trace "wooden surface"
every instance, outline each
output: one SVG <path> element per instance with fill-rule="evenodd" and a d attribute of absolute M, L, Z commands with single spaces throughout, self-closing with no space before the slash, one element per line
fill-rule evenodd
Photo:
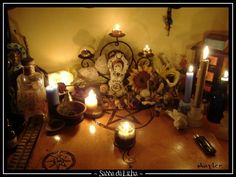
<path fill-rule="evenodd" d="M 217 125 L 209 123 L 206 119 L 203 119 L 204 122 L 202 128 L 192 128 L 188 127 L 185 131 L 178 131 L 173 125 L 173 119 L 168 116 L 165 112 L 161 112 L 160 116 L 155 116 L 150 123 L 143 127 L 136 129 L 136 144 L 130 151 L 128 156 L 121 150 L 114 146 L 114 131 L 103 127 L 99 124 L 107 125 L 109 119 L 112 114 L 106 114 L 101 118 L 94 120 L 85 119 L 79 124 L 70 126 L 66 126 L 56 134 L 61 137 L 60 141 L 55 141 L 55 135 L 48 135 L 44 124 L 28 164 L 27 169 L 40 169 L 44 170 L 42 166 L 42 161 L 47 154 L 55 151 L 62 150 L 71 152 L 76 157 L 76 164 L 70 169 L 100 169 L 128 169 L 131 167 L 133 169 L 156 170 L 183 169 L 206 170 L 220 170 L 229 168 L 228 161 L 228 141 L 224 141 L 216 138 L 213 130 L 217 130 Z M 205 136 L 208 140 L 216 149 L 216 155 L 213 157 L 206 156 L 195 143 L 193 137 L 195 133 Z M 144 110 L 134 115 L 140 123 L 135 126 L 140 127 L 145 124 L 150 120 L 150 110 Z M 130 167 L 125 160 L 129 158 L 133 159 L 133 162 Z M 111 129 L 117 127 L 116 123 L 108 125 Z M 118 114 L 126 115 L 122 112 Z M 129 118 L 126 118 L 132 120 L 133 117 Z"/>

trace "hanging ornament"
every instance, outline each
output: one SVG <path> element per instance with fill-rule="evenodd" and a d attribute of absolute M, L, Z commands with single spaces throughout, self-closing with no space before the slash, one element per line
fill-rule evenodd
<path fill-rule="evenodd" d="M 173 24 L 172 13 L 172 9 L 178 9 L 181 7 L 176 6 L 174 7 L 168 7 L 167 11 L 167 15 L 165 17 L 164 15 L 164 20 L 166 27 L 167 32 L 167 36 L 169 36 L 170 32 L 170 30 Z"/>
<path fill-rule="evenodd" d="M 167 16 L 166 14 L 164 21 L 165 19 L 165 23 L 167 32 L 167 36 L 169 36 L 170 30 L 173 23 L 172 16 L 172 8 L 168 7 L 167 12 Z"/>

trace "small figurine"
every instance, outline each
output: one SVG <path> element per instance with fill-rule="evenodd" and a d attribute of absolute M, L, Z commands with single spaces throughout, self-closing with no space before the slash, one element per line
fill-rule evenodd
<path fill-rule="evenodd" d="M 117 54 L 110 59 L 109 58 L 108 65 L 108 66 L 110 74 L 110 79 L 108 83 L 109 87 L 109 94 L 114 96 L 119 97 L 123 96 L 126 92 L 126 91 L 123 84 L 123 80 L 125 76 L 126 72 L 128 68 L 128 62 L 124 55 L 120 52 L 118 52 Z"/>
<path fill-rule="evenodd" d="M 168 111 L 168 110 L 166 111 L 169 116 L 174 120 L 174 124 L 173 122 L 174 126 L 178 129 L 176 130 L 182 130 L 186 128 L 187 128 L 188 124 L 187 120 L 186 115 L 181 113 L 182 112 L 178 112 L 175 108 L 173 111 Z"/>

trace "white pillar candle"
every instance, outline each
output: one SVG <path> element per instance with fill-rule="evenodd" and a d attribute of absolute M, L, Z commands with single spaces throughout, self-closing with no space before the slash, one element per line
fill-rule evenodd
<path fill-rule="evenodd" d="M 46 92 L 48 104 L 50 106 L 54 106 L 60 103 L 59 102 L 58 88 L 56 84 L 54 85 L 48 85 L 46 88 Z"/>
<path fill-rule="evenodd" d="M 209 51 L 209 49 L 207 45 L 204 49 L 203 56 L 203 58 L 200 63 L 200 67 L 198 73 L 196 89 L 195 93 L 194 104 L 195 107 L 199 108 L 201 104 L 203 92 L 204 91 L 205 81 L 206 74 L 208 70 L 209 61 L 207 57 L 208 57 Z"/>
<path fill-rule="evenodd" d="M 98 104 L 97 99 L 95 92 L 92 90 L 90 90 L 88 95 L 89 96 L 85 98 L 85 105 L 87 106 L 87 110 L 90 111 L 92 111 L 96 109 L 97 107 L 97 102 Z"/>
<path fill-rule="evenodd" d="M 122 140 L 129 140 L 134 138 L 135 136 L 135 129 L 134 125 L 129 122 L 125 121 L 126 122 L 121 122 L 117 128 L 117 133 L 118 137 Z"/>
<path fill-rule="evenodd" d="M 191 65 L 190 64 L 188 72 L 186 72 L 185 87 L 184 102 L 189 103 L 190 103 L 191 99 L 192 91 L 192 86 L 194 73 L 193 72 L 193 66 Z"/>

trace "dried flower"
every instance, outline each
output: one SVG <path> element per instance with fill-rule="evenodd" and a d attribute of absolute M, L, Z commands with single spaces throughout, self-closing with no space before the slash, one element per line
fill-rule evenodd
<path fill-rule="evenodd" d="M 148 81 L 152 79 L 152 67 L 149 67 L 145 65 L 143 66 L 138 66 L 138 69 L 133 69 L 128 79 L 130 87 L 131 86 L 132 86 L 132 90 L 135 90 L 133 91 L 138 92 L 144 89 L 146 89 L 150 86 L 148 86 Z"/>

